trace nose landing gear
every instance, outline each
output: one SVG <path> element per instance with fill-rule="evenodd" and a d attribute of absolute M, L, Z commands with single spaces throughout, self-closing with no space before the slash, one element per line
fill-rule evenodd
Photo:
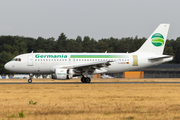
<path fill-rule="evenodd" d="M 32 79 L 30 79 L 32 78 L 28 79 L 28 83 L 32 83 Z"/>
<path fill-rule="evenodd" d="M 28 79 L 28 83 L 32 83 L 32 79 L 33 75 L 31 72 L 29 76 L 31 77 Z"/>

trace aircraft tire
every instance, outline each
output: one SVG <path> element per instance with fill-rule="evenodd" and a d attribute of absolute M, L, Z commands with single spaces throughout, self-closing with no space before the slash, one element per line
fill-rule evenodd
<path fill-rule="evenodd" d="M 28 79 L 28 83 L 32 83 L 32 79 Z"/>
<path fill-rule="evenodd" d="M 86 83 L 86 78 L 84 77 L 82 77 L 81 80 L 82 83 Z"/>
<path fill-rule="evenodd" d="M 85 81 L 87 82 L 85 83 L 90 83 L 91 81 L 92 80 L 88 77 L 86 77 Z"/>

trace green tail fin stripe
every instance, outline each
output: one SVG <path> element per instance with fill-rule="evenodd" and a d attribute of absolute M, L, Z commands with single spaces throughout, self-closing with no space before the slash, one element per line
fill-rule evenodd
<path fill-rule="evenodd" d="M 164 40 L 160 38 L 153 38 L 152 41 L 153 43 L 157 42 L 158 43 L 162 43 L 162 46 L 164 44 Z"/>

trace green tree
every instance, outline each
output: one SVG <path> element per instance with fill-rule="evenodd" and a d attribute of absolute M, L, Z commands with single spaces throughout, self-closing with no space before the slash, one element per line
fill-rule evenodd
<path fill-rule="evenodd" d="M 0 53 L 0 72 L 1 74 L 5 73 L 3 74 L 8 73 L 10 72 L 6 70 L 5 71 L 4 65 L 9 61 L 12 59 L 11 54 L 6 52 L 7 51 L 2 51 L 4 52 Z"/>
<path fill-rule="evenodd" d="M 90 42 L 91 44 L 91 42 L 89 37 L 87 36 L 85 36 L 82 43 L 83 47 L 83 52 L 91 52 Z"/>
<path fill-rule="evenodd" d="M 99 52 L 103 52 L 107 51 L 108 47 L 107 39 L 102 39 L 98 41 L 98 50 Z M 109 51 L 108 50 L 108 52 L 109 52 Z"/>
<path fill-rule="evenodd" d="M 82 41 L 82 37 L 81 36 L 77 36 L 76 41 L 77 44 L 76 45 L 77 48 L 76 51 L 73 52 L 82 52 L 83 48 Z"/>
<path fill-rule="evenodd" d="M 44 51 L 47 52 L 55 52 L 56 50 L 56 48 L 55 44 L 56 46 L 55 38 L 51 37 L 52 38 L 48 38 L 45 42 L 44 47 Z"/>
<path fill-rule="evenodd" d="M 38 52 L 45 52 L 44 48 L 44 44 L 46 39 L 42 38 L 43 37 L 38 37 L 37 41 L 36 39 L 35 48 L 36 48 L 35 51 Z"/>
<path fill-rule="evenodd" d="M 55 52 L 67 52 L 66 48 L 67 38 L 64 33 L 61 33 L 61 34 L 58 39 L 57 42 L 56 49 L 58 50 Z"/>

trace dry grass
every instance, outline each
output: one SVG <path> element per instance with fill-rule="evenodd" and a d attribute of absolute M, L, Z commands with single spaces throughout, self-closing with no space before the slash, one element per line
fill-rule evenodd
<path fill-rule="evenodd" d="M 53 120 L 64 119 L 91 120 L 118 119 L 133 120 L 133 119 L 146 120 L 144 119 L 151 120 L 161 119 L 170 120 L 176 120 L 180 119 L 180 84 L 49 84 L 51 85 L 43 84 L 39 85 L 33 84 L 19 84 L 5 85 L 1 84 L 0 87 L 0 120 L 4 120 L 8 119 L 13 120 L 19 119 L 30 120 Z M 20 119 L 19 114 L 21 111 L 25 117 Z M 103 81 L 101 80 L 91 80 L 94 81 Z M 175 79 L 176 82 L 180 79 Z M 51 80 L 44 80 L 47 81 L 53 81 Z M 140 81 L 137 78 L 136 81 Z M 173 81 L 169 79 L 165 80 Z"/>

